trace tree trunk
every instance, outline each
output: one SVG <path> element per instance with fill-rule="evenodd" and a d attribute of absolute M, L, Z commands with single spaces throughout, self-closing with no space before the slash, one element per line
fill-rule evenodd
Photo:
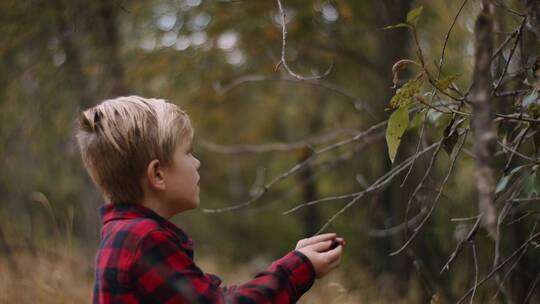
<path fill-rule="evenodd" d="M 496 211 L 494 206 L 495 190 L 495 181 L 492 162 L 494 153 L 496 136 L 493 121 L 493 112 L 491 102 L 491 93 L 492 85 L 490 69 L 493 50 L 493 24 L 492 17 L 486 0 L 484 7 L 477 20 L 475 26 L 475 47 L 474 66 L 473 85 L 471 91 L 471 100 L 473 107 L 473 113 L 471 122 L 474 140 L 474 148 L 476 159 L 475 180 L 479 201 L 479 210 L 482 215 L 482 225 L 495 240 L 496 236 Z"/>

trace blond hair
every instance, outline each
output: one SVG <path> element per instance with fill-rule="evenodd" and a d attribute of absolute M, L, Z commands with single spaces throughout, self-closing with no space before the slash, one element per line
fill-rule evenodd
<path fill-rule="evenodd" d="M 161 99 L 149 99 L 136 96 L 129 96 L 105 100 L 99 104 L 81 113 L 76 124 L 76 136 L 84 166 L 95 183 L 107 199 L 114 203 L 124 202 L 139 203 L 143 197 L 143 193 L 140 181 L 149 162 L 154 159 L 160 160 L 164 166 L 170 165 L 175 147 L 182 142 L 193 139 L 193 129 L 188 115 L 176 105 Z"/>

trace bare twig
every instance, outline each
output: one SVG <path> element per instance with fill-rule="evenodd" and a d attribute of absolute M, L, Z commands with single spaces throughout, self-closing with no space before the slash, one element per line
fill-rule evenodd
<path fill-rule="evenodd" d="M 470 240 L 473 253 L 473 259 L 475 267 L 475 274 L 474 289 L 473 289 L 470 301 L 470 304 L 473 304 L 473 301 L 476 290 L 476 287 L 478 283 L 478 276 L 479 270 L 477 254 L 475 242 L 472 240 Z"/>
<path fill-rule="evenodd" d="M 485 283 L 488 280 L 497 272 L 516 256 L 524 248 L 530 243 L 540 236 L 540 232 L 535 234 L 530 237 L 516 250 L 507 258 L 502 262 L 494 269 L 474 286 L 467 291 L 457 303 L 458 304 L 462 303 L 473 291 L 474 289 L 479 287 Z"/>
<path fill-rule="evenodd" d="M 400 172 L 409 165 L 412 161 L 412 157 L 404 161 L 382 176 L 376 181 L 371 185 L 364 190 L 357 192 L 343 195 L 333 196 L 327 197 L 312 201 L 300 204 L 293 208 L 282 213 L 286 215 L 296 211 L 302 208 L 324 202 L 337 200 L 342 199 L 350 198 L 354 198 L 358 196 L 362 196 L 367 193 L 375 190 L 386 184 L 390 181 L 389 177 L 393 177 Z M 431 150 L 435 145 L 430 146 L 423 151 L 421 151 L 421 154 L 425 153 Z"/>
<path fill-rule="evenodd" d="M 319 230 L 316 234 L 320 234 L 338 217 L 357 202 L 365 194 L 372 191 L 382 187 L 389 183 L 391 180 L 405 169 L 412 163 L 413 157 L 411 157 L 393 169 L 388 172 L 380 178 L 369 187 L 356 197 L 348 203 L 341 209 L 332 216 Z M 421 151 L 424 153 L 429 151 L 434 148 L 438 147 L 441 143 L 435 143 Z"/>
<path fill-rule="evenodd" d="M 480 225 L 482 214 L 473 217 L 469 219 L 476 219 L 476 221 L 469 231 L 466 237 L 458 242 L 455 249 L 451 255 L 449 259 L 442 268 L 440 272 L 441 275 L 444 271 L 449 271 L 450 267 L 450 266 L 457 257 L 462 250 L 466 242 L 469 242 L 473 240 L 477 232 Z"/>
<path fill-rule="evenodd" d="M 404 244 L 397 250 L 391 253 L 390 252 L 390 257 L 396 255 L 403 251 L 414 239 L 430 217 L 434 210 L 437 203 L 440 198 L 446 184 L 453 170 L 456 161 L 466 141 L 466 139 L 468 132 L 468 128 L 463 136 L 463 140 L 460 146 L 456 151 L 449 168 L 448 172 L 443 181 L 440 188 L 438 193 L 430 209 L 427 214 L 422 221 L 413 231 L 413 233 Z M 437 155 L 442 145 L 443 140 L 441 140 L 438 145 L 436 150 L 433 155 L 429 166 L 424 177 L 415 190 L 408 201 L 411 202 L 412 198 L 414 197 L 429 174 L 434 163 Z"/>
<path fill-rule="evenodd" d="M 348 99 L 356 110 L 365 110 L 373 119 L 378 119 L 378 116 L 369 104 L 348 90 L 338 85 L 319 79 L 313 80 L 305 80 L 301 81 L 296 78 L 285 75 L 283 76 L 250 75 L 245 75 L 233 80 L 226 85 L 222 85 L 218 81 L 213 84 L 214 90 L 220 94 L 224 94 L 239 85 L 252 82 L 266 82 L 270 81 L 298 83 L 322 88 L 331 92 L 335 93 Z"/>
<path fill-rule="evenodd" d="M 315 149 L 312 145 L 321 144 L 333 140 L 343 134 L 358 134 L 359 131 L 355 129 L 337 129 L 321 136 L 313 137 L 294 142 L 284 143 L 279 142 L 275 143 L 255 144 L 225 145 L 217 144 L 204 139 L 199 140 L 203 148 L 207 149 L 215 153 L 226 154 L 255 153 L 279 152 L 297 150 L 303 148 L 309 148 L 314 151 Z"/>
<path fill-rule="evenodd" d="M 529 303 L 529 300 L 533 294 L 535 290 L 536 286 L 538 283 L 540 279 L 540 274 L 539 272 L 534 281 L 531 285 L 527 294 L 523 302 L 524 303 Z"/>
<path fill-rule="evenodd" d="M 527 156 L 521 153 L 516 151 L 516 149 L 513 149 L 509 147 L 503 143 L 499 140 L 497 140 L 497 144 L 501 146 L 503 149 L 516 155 L 530 162 L 538 164 L 539 162 L 540 164 L 540 159 L 535 159 Z"/>
<path fill-rule="evenodd" d="M 423 207 L 417 215 L 412 218 L 406 223 L 402 223 L 398 225 L 384 229 L 370 229 L 368 232 L 368 236 L 374 238 L 383 238 L 398 234 L 404 230 L 417 225 L 421 220 L 426 213 L 428 208 Z"/>
<path fill-rule="evenodd" d="M 497 291 L 490 301 L 491 302 L 495 299 L 504 288 L 504 286 L 503 285 L 507 278 L 510 274 L 517 266 L 519 262 L 523 257 L 527 251 L 527 245 L 523 250 L 521 254 L 519 256 L 514 262 L 510 268 L 505 274 L 503 278 L 497 283 L 499 287 Z M 531 232 L 529 236 L 533 235 L 536 230 L 536 229 L 538 222 L 536 221 Z"/>
<path fill-rule="evenodd" d="M 494 88 L 493 89 L 492 94 L 496 94 L 496 92 L 500 86 L 506 73 L 510 63 L 512 59 L 519 42 L 522 35 L 524 25 L 526 24 L 527 18 L 528 17 L 523 17 L 523 19 L 518 29 L 515 41 L 510 53 L 510 54 L 506 62 L 501 75 Z"/>
<path fill-rule="evenodd" d="M 302 76 L 294 72 L 288 65 L 285 57 L 286 55 L 287 38 L 286 17 L 286 13 L 285 13 L 280 0 L 276 0 L 277 2 L 279 11 L 281 15 L 282 25 L 282 39 L 281 58 L 277 65 L 276 64 L 275 71 L 281 66 L 283 66 L 289 75 L 290 75 L 298 80 L 303 81 L 308 80 L 321 79 L 329 75 L 333 68 L 333 62 L 329 67 L 326 72 L 321 75 L 312 76 L 306 77 L 307 76 Z"/>
<path fill-rule="evenodd" d="M 258 193 L 253 196 L 248 200 L 242 203 L 223 208 L 213 209 L 202 209 L 202 212 L 209 213 L 219 213 L 237 210 L 246 207 L 250 205 L 262 197 L 271 187 L 295 173 L 311 163 L 319 154 L 325 153 L 336 149 L 340 147 L 359 140 L 371 134 L 377 130 L 383 127 L 387 124 L 387 121 L 383 121 L 350 138 L 320 149 L 314 151 L 312 155 L 304 161 L 296 164 L 287 171 L 275 177 L 269 182 L 259 189 Z"/>
<path fill-rule="evenodd" d="M 508 171 L 512 162 L 514 154 L 516 153 L 520 145 L 521 145 L 526 134 L 529 130 L 531 126 L 529 124 L 527 127 L 523 129 L 517 137 L 517 142 L 511 152 L 503 171 L 506 172 Z"/>

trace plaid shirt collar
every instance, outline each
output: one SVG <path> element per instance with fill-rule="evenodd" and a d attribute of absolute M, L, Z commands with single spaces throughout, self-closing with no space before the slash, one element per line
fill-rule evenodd
<path fill-rule="evenodd" d="M 178 237 L 184 248 L 192 252 L 193 241 L 184 231 L 174 224 L 161 216 L 152 210 L 139 204 L 127 203 L 110 203 L 100 206 L 98 209 L 101 220 L 103 226 L 107 223 L 113 220 L 115 220 L 145 218 L 153 219 L 159 223 L 161 227 Z"/>

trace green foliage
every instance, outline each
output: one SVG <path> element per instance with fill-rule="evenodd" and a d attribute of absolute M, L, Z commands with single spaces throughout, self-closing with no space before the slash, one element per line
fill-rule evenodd
<path fill-rule="evenodd" d="M 438 80 L 437 83 L 438 89 L 442 90 L 443 91 L 447 90 L 451 84 L 461 77 L 461 74 L 453 74 Z"/>
<path fill-rule="evenodd" d="M 411 120 L 409 127 L 411 129 L 415 129 L 420 127 L 424 121 L 425 113 L 426 112 L 420 111 L 415 113 L 414 113 L 413 117 Z"/>
<path fill-rule="evenodd" d="M 418 19 L 422 12 L 424 6 L 420 6 L 408 12 L 407 16 L 406 21 L 405 23 L 399 23 L 397 24 L 384 27 L 384 29 L 404 28 L 407 27 L 415 27 Z"/>
<path fill-rule="evenodd" d="M 414 100 L 414 98 L 420 91 L 421 87 L 423 83 L 422 77 L 417 79 L 412 79 L 407 82 L 400 88 L 396 92 L 396 93 L 392 98 L 390 102 L 390 108 L 395 109 L 401 107 L 408 106 L 412 104 Z"/>
<path fill-rule="evenodd" d="M 391 162 L 394 162 L 401 139 L 409 124 L 409 119 L 408 108 L 414 103 L 414 99 L 418 97 L 417 95 L 420 91 L 423 81 L 422 76 L 408 81 L 401 87 L 397 90 L 395 95 L 391 98 L 390 105 L 390 109 L 396 109 L 390 116 L 386 132 L 386 139 L 388 150 L 388 152 Z"/>
<path fill-rule="evenodd" d="M 524 193 L 525 197 L 539 197 L 540 195 L 540 174 L 538 174 L 538 172 L 539 166 L 537 165 L 533 167 L 532 172 L 526 179 L 525 184 Z"/>
<path fill-rule="evenodd" d="M 409 124 L 408 106 L 401 106 L 395 111 L 391 115 L 389 119 L 387 128 L 386 133 L 386 138 L 389 156 L 391 161 L 394 162 L 397 151 L 401 141 L 403 135 Z"/>
<path fill-rule="evenodd" d="M 506 189 L 507 186 L 510 181 L 515 174 L 522 169 L 526 167 L 527 166 L 519 166 L 515 168 L 508 174 L 503 176 L 502 176 L 498 183 L 497 184 L 495 192 L 498 194 Z"/>
<path fill-rule="evenodd" d="M 420 6 L 408 12 L 406 22 L 411 25 L 414 26 L 416 25 L 418 19 L 422 12 L 423 8 L 423 6 Z"/>

